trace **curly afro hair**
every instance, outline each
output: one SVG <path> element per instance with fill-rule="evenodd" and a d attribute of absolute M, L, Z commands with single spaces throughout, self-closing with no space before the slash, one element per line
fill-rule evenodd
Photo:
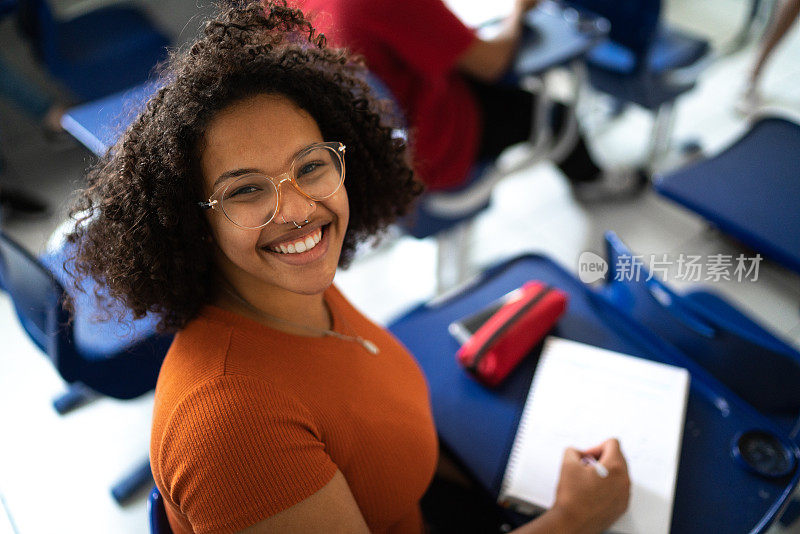
<path fill-rule="evenodd" d="M 253 0 L 220 7 L 219 14 L 206 22 L 203 32 L 189 47 L 173 52 L 161 69 L 160 88 L 114 146 L 89 172 L 87 189 L 82 190 L 70 214 L 77 222 L 68 239 L 76 248 L 74 260 L 77 278 L 92 277 L 105 287 L 109 296 L 129 309 L 137 319 L 148 313 L 159 314 L 161 331 L 180 330 L 213 296 L 213 250 L 209 226 L 197 203 L 201 199 L 202 178 L 198 163 L 207 126 L 217 113 L 233 103 L 260 93 L 286 96 L 315 119 L 325 140 L 342 141 L 355 156 L 348 160 L 346 185 L 349 199 L 350 219 L 339 264 L 346 266 L 359 242 L 377 233 L 406 212 L 421 189 L 409 165 L 405 142 L 392 136 L 395 119 L 389 112 L 390 106 L 374 97 L 367 84 L 364 64 L 342 49 L 329 48 L 301 11 L 286 6 L 286 1 L 269 1 L 262 5 Z"/>

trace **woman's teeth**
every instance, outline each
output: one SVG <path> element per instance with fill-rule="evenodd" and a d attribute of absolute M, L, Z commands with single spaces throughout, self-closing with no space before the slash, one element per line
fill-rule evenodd
<path fill-rule="evenodd" d="M 320 242 L 322 235 L 322 228 L 318 228 L 317 230 L 301 239 L 294 242 L 284 243 L 271 247 L 270 250 L 277 253 L 289 254 L 302 253 L 312 249 Z"/>

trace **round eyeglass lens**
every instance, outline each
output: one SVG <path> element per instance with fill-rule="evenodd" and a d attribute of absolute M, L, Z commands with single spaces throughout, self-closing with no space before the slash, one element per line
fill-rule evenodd
<path fill-rule="evenodd" d="M 244 176 L 229 184 L 224 191 L 222 197 L 222 208 L 227 218 L 236 225 L 246 228 L 257 228 L 263 226 L 273 218 L 277 203 L 277 191 L 274 184 L 266 176 L 253 174 Z"/>
<path fill-rule="evenodd" d="M 314 200 L 322 200 L 332 195 L 337 191 L 343 180 L 343 168 L 342 161 L 338 154 L 333 148 L 326 146 L 322 147 L 316 147 L 299 155 L 294 162 L 292 169 L 294 181 L 302 192 Z"/>

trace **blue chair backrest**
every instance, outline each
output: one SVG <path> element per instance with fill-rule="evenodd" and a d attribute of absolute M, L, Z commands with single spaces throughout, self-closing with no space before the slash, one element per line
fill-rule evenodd
<path fill-rule="evenodd" d="M 590 11 L 607 19 L 611 26 L 609 39 L 629 49 L 638 57 L 646 55 L 656 34 L 661 10 L 661 0 L 569 0 L 569 3 L 576 7 Z"/>
<path fill-rule="evenodd" d="M 18 244 L 2 232 L 0 232 L 0 281 L 13 300 L 17 314 L 24 329 L 38 347 L 52 357 L 54 350 L 53 342 L 60 329 L 58 311 L 61 307 L 65 294 L 63 287 L 35 258 Z"/>
<path fill-rule="evenodd" d="M 606 236 L 609 267 L 607 294 L 614 304 L 657 335 L 682 351 L 741 397 L 763 413 L 773 416 L 783 415 L 792 420 L 800 413 L 800 353 L 755 325 L 751 320 L 747 328 L 698 305 L 688 298 L 673 291 L 654 277 L 648 281 L 648 271 L 643 261 L 635 256 L 614 233 L 608 232 Z"/>
<path fill-rule="evenodd" d="M 45 60 L 55 54 L 55 44 L 57 40 L 57 25 L 51 9 L 46 0 L 19 0 L 18 9 L 18 24 L 23 33 L 31 42 L 36 53 L 40 59 Z"/>
<path fill-rule="evenodd" d="M 68 257 L 69 250 L 66 246 L 62 251 L 66 256 L 59 254 L 45 256 L 54 272 L 6 235 L 0 232 L 0 287 L 4 287 L 10 295 L 23 328 L 40 349 L 44 351 L 62 378 L 68 382 L 80 381 L 97 392 L 119 399 L 134 398 L 155 387 L 160 366 L 172 340 L 172 334 L 158 334 L 156 327 L 159 318 L 150 315 L 135 321 L 129 312 L 128 321 L 118 322 L 113 312 L 107 317 L 105 306 L 100 306 L 95 296 L 95 290 L 102 295 L 102 288 L 84 280 L 79 289 L 73 292 L 74 319 L 63 304 L 70 295 L 65 288 L 73 289 L 71 276 L 63 267 L 64 259 Z M 60 282 L 54 271 L 64 279 Z"/>

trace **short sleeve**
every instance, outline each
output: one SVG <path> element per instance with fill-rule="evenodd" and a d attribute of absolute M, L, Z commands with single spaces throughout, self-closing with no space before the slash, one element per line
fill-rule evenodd
<path fill-rule="evenodd" d="M 475 32 L 455 16 L 441 0 L 407 0 L 402 2 L 396 1 L 370 1 L 368 7 L 363 7 L 370 12 L 370 25 L 364 28 L 368 31 L 370 26 L 385 44 L 406 63 L 431 77 L 439 77 L 451 70 L 459 58 L 475 40 Z M 366 2 L 357 2 L 364 6 Z"/>
<path fill-rule="evenodd" d="M 164 430 L 156 462 L 166 491 L 198 533 L 236 531 L 263 520 L 302 501 L 320 489 L 331 480 L 337 468 L 326 452 L 320 433 L 307 410 L 293 397 L 256 378 L 226 375 L 205 382 L 181 400 L 174 410 Z"/>

